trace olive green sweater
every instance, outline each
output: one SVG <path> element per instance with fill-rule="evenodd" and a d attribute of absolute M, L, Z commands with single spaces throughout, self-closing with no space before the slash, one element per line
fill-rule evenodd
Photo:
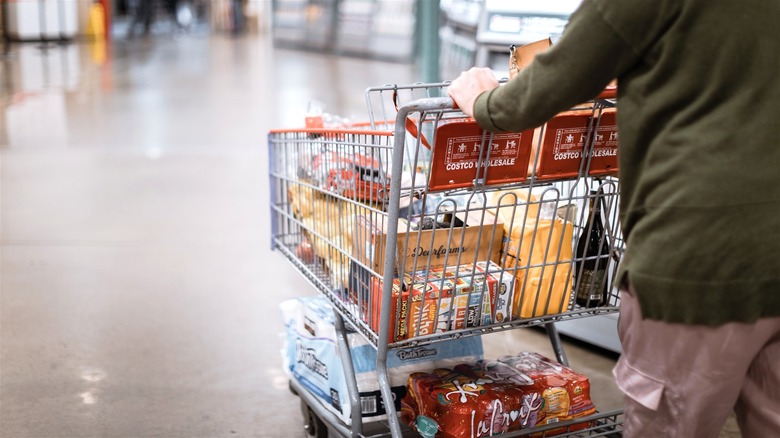
<path fill-rule="evenodd" d="M 542 124 L 557 113 L 594 97 L 613 77 L 618 79 L 618 119 L 621 192 L 620 213 L 627 249 L 620 268 L 622 279 L 626 274 L 636 290 L 644 318 L 695 324 L 717 325 L 730 321 L 750 322 L 762 317 L 780 316 L 780 30 L 780 2 L 761 0 L 586 0 L 572 18 L 560 41 L 504 86 L 480 95 L 474 106 L 475 118 L 483 128 L 493 131 L 518 131 Z"/>

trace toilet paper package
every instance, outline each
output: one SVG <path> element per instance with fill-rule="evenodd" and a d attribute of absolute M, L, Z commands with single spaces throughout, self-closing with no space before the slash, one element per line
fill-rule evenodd
<path fill-rule="evenodd" d="M 347 425 L 351 425 L 351 409 L 344 370 L 336 337 L 333 309 L 324 296 L 315 296 L 287 300 L 280 305 L 285 325 L 282 355 L 285 372 L 322 401 L 324 406 L 339 417 Z M 481 337 L 469 337 L 461 339 L 408 348 L 390 350 L 387 361 L 391 389 L 394 395 L 396 411 L 400 411 L 400 401 L 406 393 L 406 382 L 411 373 L 424 372 L 443 367 L 451 367 L 463 363 L 472 363 L 483 357 Z M 378 421 L 387 418 L 378 385 L 376 370 L 376 349 L 357 332 L 348 332 L 347 339 L 359 390 L 363 422 Z"/>

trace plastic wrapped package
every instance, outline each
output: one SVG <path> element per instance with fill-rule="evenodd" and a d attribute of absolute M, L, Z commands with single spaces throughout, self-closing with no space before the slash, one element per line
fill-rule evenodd
<path fill-rule="evenodd" d="M 336 339 L 333 309 L 324 296 L 315 296 L 287 300 L 280 305 L 285 326 L 282 354 L 284 369 L 291 379 L 295 379 L 321 400 L 328 410 L 339 416 L 347 424 L 351 424 L 351 410 L 344 369 Z M 460 363 L 479 361 L 482 357 L 482 341 L 478 336 L 464 339 L 443 342 L 432 345 L 393 350 L 387 360 L 391 389 L 396 397 L 396 409 L 400 410 L 400 401 L 406 392 L 406 383 L 410 374 L 442 367 L 453 367 Z M 382 405 L 376 372 L 376 350 L 357 333 L 351 331 L 347 336 L 360 396 L 363 422 L 386 419 L 385 411 Z"/>
<path fill-rule="evenodd" d="M 596 413 L 589 394 L 590 383 L 586 377 L 535 353 L 521 353 L 516 356 L 503 357 L 495 361 L 480 361 L 468 364 L 461 364 L 453 368 L 439 368 L 430 373 L 417 373 L 410 375 L 407 387 L 407 395 L 402 401 L 402 419 L 425 437 L 448 438 L 464 437 L 479 438 L 579 418 Z M 589 426 L 587 422 L 575 427 L 580 430 Z M 548 436 L 562 431 L 548 432 Z"/>

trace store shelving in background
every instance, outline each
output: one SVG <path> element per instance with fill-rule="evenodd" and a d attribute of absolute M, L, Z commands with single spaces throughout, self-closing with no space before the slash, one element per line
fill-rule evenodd
<path fill-rule="evenodd" d="M 276 46 L 322 51 L 327 53 L 406 61 L 410 61 L 414 55 L 415 17 L 415 0 L 276 0 L 273 5 L 273 41 Z"/>
<path fill-rule="evenodd" d="M 463 71 L 475 65 L 475 58 L 477 50 L 476 36 L 480 15 L 484 6 L 482 0 L 441 0 L 441 14 L 443 22 L 439 32 L 440 42 L 440 71 L 443 80 L 451 80 L 455 78 Z"/>

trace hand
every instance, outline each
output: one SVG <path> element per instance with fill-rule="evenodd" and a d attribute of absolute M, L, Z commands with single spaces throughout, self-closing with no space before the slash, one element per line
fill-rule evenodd
<path fill-rule="evenodd" d="M 474 67 L 464 72 L 456 79 L 451 84 L 448 89 L 448 94 L 455 102 L 463 113 L 470 117 L 473 117 L 473 112 L 474 104 L 478 96 L 482 93 L 493 89 L 499 86 L 499 82 L 489 68 L 479 68 Z"/>

